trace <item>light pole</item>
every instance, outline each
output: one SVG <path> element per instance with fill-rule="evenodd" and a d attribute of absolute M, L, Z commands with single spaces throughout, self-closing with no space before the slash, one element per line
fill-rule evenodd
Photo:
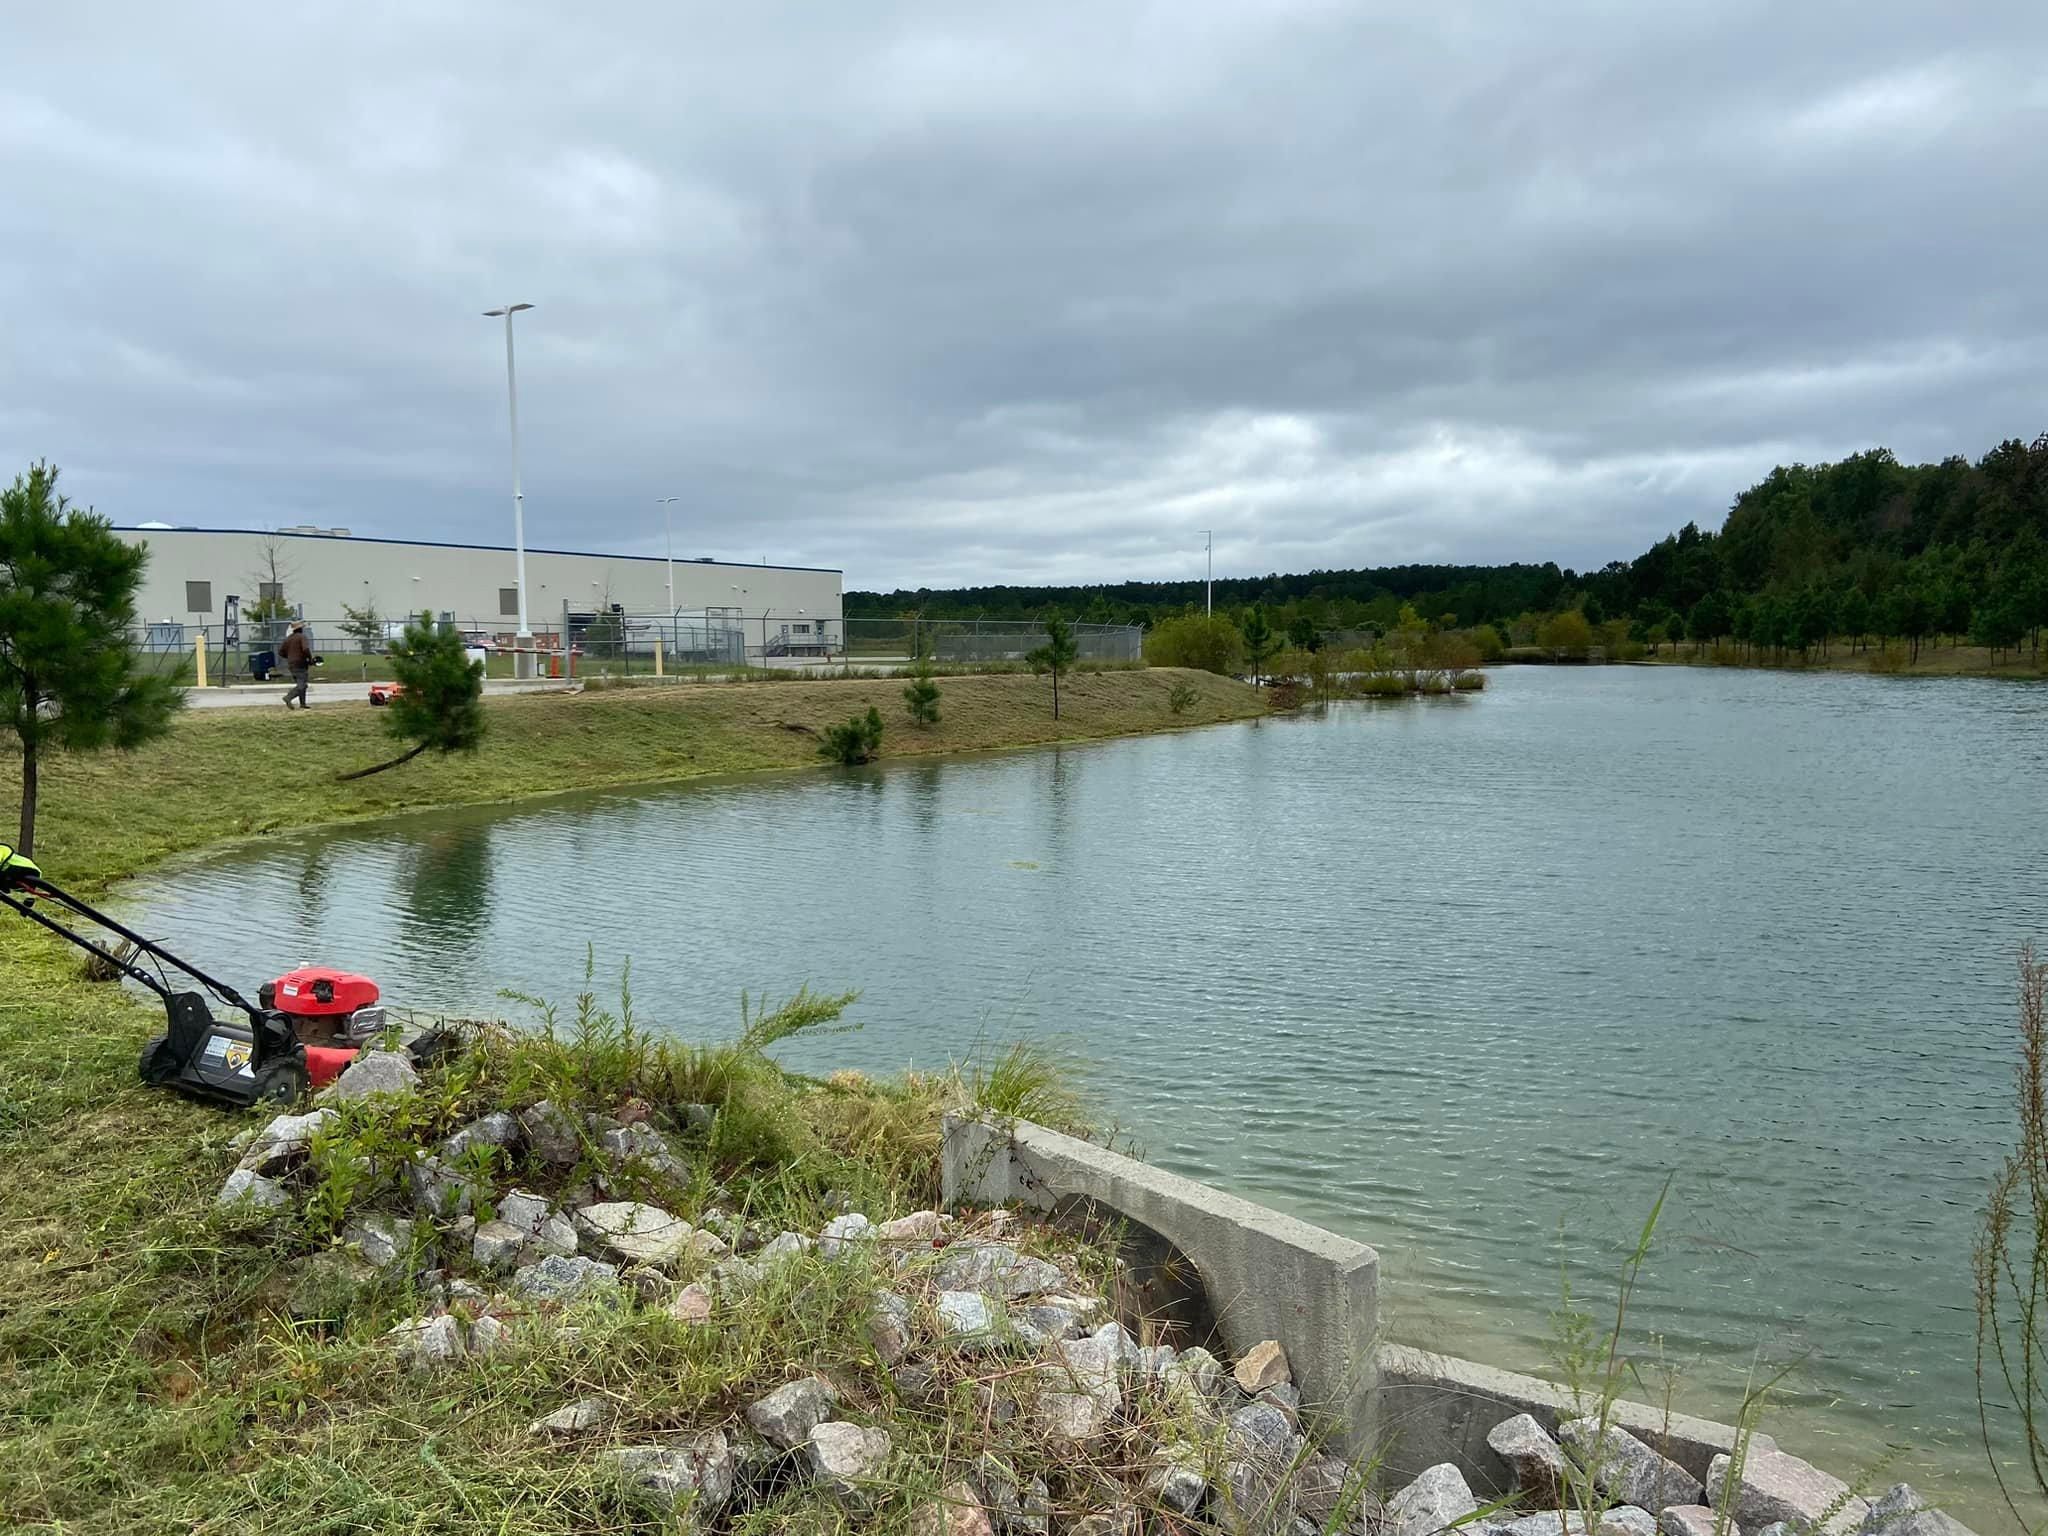
<path fill-rule="evenodd" d="M 671 614 L 671 634 L 678 628 L 677 615 L 679 611 L 676 602 L 673 568 L 672 505 L 681 498 L 672 495 L 656 499 L 664 509 L 665 531 L 665 552 L 667 572 L 667 591 Z"/>
<path fill-rule="evenodd" d="M 1205 614 L 1213 617 L 1213 530 L 1205 530 L 1205 554 L 1207 558 L 1207 571 L 1205 605 Z"/>
<path fill-rule="evenodd" d="M 676 609 L 673 566 L 672 527 L 672 506 L 681 498 L 672 495 L 656 499 L 664 508 L 668 599 L 673 614 Z"/>
<path fill-rule="evenodd" d="M 515 518 L 515 576 L 517 596 L 517 620 L 515 677 L 531 678 L 535 671 L 528 611 L 523 526 L 523 495 L 521 491 L 517 428 L 516 375 L 514 361 L 513 317 L 519 312 L 534 308 L 530 303 L 518 303 L 484 312 L 486 317 L 503 317 L 505 329 L 513 495 Z"/>

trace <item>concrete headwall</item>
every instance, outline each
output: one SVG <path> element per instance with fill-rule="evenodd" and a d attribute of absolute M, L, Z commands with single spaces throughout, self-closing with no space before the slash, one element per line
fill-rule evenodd
<path fill-rule="evenodd" d="M 1372 1350 L 1377 1320 L 1377 1254 L 1362 1244 L 1084 1141 L 1020 1121 L 1003 1127 L 950 1115 L 945 1126 L 943 1176 L 945 1202 L 1017 1205 L 1051 1212 L 1064 1201 L 1082 1197 L 1147 1227 L 1175 1245 L 1198 1269 L 1226 1349 L 1237 1355 L 1266 1339 L 1278 1339 L 1286 1351 L 1304 1402 L 1347 1453 L 1363 1453 L 1371 1426 Z"/>
<path fill-rule="evenodd" d="M 1514 1487 L 1508 1467 L 1486 1442 L 1489 1431 L 1505 1419 L 1528 1412 L 1555 1436 L 1560 1422 L 1579 1413 L 1568 1390 L 1540 1379 L 1409 1347 L 1382 1343 L 1375 1351 L 1374 1427 L 1389 1482 L 1396 1485 L 1445 1460 L 1457 1463 L 1476 1492 L 1498 1496 Z M 1732 1452 L 1737 1431 L 1731 1426 L 1638 1403 L 1615 1403 L 1609 1420 L 1655 1448 L 1704 1483 L 1713 1457 Z M 1769 1435 L 1751 1434 L 1751 1452 L 1776 1448 Z"/>

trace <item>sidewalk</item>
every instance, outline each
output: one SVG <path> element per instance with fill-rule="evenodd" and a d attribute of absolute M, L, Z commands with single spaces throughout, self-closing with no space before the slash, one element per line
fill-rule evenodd
<path fill-rule="evenodd" d="M 246 684 L 227 687 L 189 688 L 186 693 L 187 705 L 191 709 L 280 708 L 288 686 L 281 684 Z M 367 704 L 370 684 L 362 681 L 348 682 L 315 682 L 309 688 L 309 700 L 314 707 L 348 704 Z M 567 685 L 556 679 L 515 680 L 501 679 L 484 681 L 485 696 L 564 691 Z"/>

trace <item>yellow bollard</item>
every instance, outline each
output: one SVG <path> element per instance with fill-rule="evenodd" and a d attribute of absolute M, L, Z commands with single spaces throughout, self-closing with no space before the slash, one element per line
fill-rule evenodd
<path fill-rule="evenodd" d="M 208 687 L 207 639 L 203 630 L 195 635 L 196 686 L 203 688 Z"/>
<path fill-rule="evenodd" d="M 658 678 L 663 677 L 663 655 L 665 648 L 664 642 L 658 637 L 654 657 L 654 675 Z"/>

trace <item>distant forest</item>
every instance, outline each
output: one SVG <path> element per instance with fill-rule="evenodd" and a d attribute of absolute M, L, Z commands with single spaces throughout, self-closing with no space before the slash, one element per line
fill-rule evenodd
<path fill-rule="evenodd" d="M 1779 467 L 1738 496 L 1718 533 L 1689 524 L 1633 560 L 1582 573 L 1554 565 L 1414 565 L 1216 580 L 1214 598 L 1219 613 L 1258 608 L 1282 631 L 1385 631 L 1399 624 L 1404 606 L 1442 629 L 1492 626 L 1511 645 L 1533 638 L 1546 617 L 1577 609 L 1594 629 L 1625 630 L 1637 641 L 1734 639 L 1783 651 L 1871 636 L 1911 642 L 1945 636 L 1997 648 L 2037 643 L 2048 618 L 2048 433 L 2030 443 L 2008 439 L 1973 463 L 1960 456 L 1912 467 L 1880 448 L 1827 464 Z M 1144 624 L 1203 610 L 1204 584 L 1199 580 L 1072 586 L 1008 586 L 845 594 L 847 618 L 1037 618 L 1054 609 L 1084 621 Z"/>

